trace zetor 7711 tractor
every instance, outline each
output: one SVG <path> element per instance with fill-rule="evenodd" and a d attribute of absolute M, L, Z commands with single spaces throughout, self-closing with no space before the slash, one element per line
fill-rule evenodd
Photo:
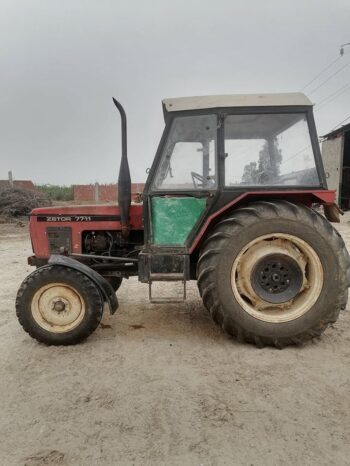
<path fill-rule="evenodd" d="M 34 254 L 28 263 L 38 268 L 25 279 L 18 292 L 16 306 L 18 319 L 25 330 L 40 342 L 56 345 L 75 344 L 89 336 L 100 323 L 105 302 L 113 314 L 118 306 L 116 291 L 125 277 L 138 276 L 140 282 L 149 284 L 149 294 L 151 302 L 165 302 L 152 296 L 152 284 L 157 281 L 182 281 L 185 300 L 187 280 L 196 280 L 205 306 L 216 323 L 232 336 L 258 346 L 273 345 L 279 348 L 294 344 L 298 345 L 321 334 L 346 306 L 350 281 L 350 259 L 342 238 L 328 221 L 339 221 L 339 210 L 334 202 L 336 192 L 328 190 L 320 153 L 311 102 L 302 94 L 205 96 L 163 100 L 165 128 L 145 186 L 142 204 L 131 204 L 131 183 L 127 158 L 126 117 L 122 106 L 114 99 L 122 120 L 122 154 L 118 185 L 119 205 L 48 207 L 33 210 L 30 216 L 30 231 Z M 323 206 L 324 216 L 312 208 Z"/>

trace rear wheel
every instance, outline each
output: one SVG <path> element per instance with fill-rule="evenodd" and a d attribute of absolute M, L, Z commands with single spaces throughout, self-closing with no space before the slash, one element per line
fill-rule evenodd
<path fill-rule="evenodd" d="M 329 323 L 336 321 L 340 310 L 346 305 L 350 273 L 350 260 L 343 241 L 337 231 L 321 216 L 307 207 L 282 201 L 270 202 L 257 202 L 239 210 L 218 224 L 203 246 L 198 264 L 198 286 L 205 305 L 214 319 L 225 331 L 241 340 L 254 343 L 258 346 L 274 345 L 280 348 L 291 344 L 300 344 L 324 331 Z"/>
<path fill-rule="evenodd" d="M 25 279 L 18 292 L 16 302 L 16 311 L 18 319 L 25 331 L 38 341 L 51 345 L 66 345 L 78 343 L 89 336 L 97 327 L 102 317 L 103 309 L 103 301 L 97 288 L 93 282 L 83 274 L 75 270 L 60 266 L 50 266 L 38 269 Z"/>

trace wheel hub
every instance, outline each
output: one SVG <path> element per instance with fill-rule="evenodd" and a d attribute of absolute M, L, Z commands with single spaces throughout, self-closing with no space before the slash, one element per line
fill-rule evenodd
<path fill-rule="evenodd" d="M 233 293 L 238 302 L 245 311 L 257 319 L 267 322 L 279 323 L 294 320 L 307 312 L 316 301 L 321 291 L 323 284 L 323 268 L 318 256 L 311 246 L 302 239 L 290 234 L 277 232 L 258 237 L 247 243 L 234 260 L 231 273 L 231 283 Z"/>
<path fill-rule="evenodd" d="M 303 273 L 296 261 L 289 256 L 282 254 L 271 254 L 264 257 L 258 261 L 252 271 L 251 278 L 252 287 L 259 297 L 266 301 L 274 304 L 287 302 L 295 297 L 299 292 L 303 283 Z"/>
<path fill-rule="evenodd" d="M 54 300 L 53 300 L 51 308 L 55 311 L 59 313 L 65 311 L 69 306 L 69 305 L 68 301 L 63 298 L 60 297 Z"/>
<path fill-rule="evenodd" d="M 83 319 L 85 312 L 85 304 L 83 298 L 77 290 L 69 285 L 64 283 L 51 283 L 38 289 L 33 298 L 31 306 L 33 318 L 41 327 L 53 333 L 59 333 L 69 331 L 77 327 Z"/>

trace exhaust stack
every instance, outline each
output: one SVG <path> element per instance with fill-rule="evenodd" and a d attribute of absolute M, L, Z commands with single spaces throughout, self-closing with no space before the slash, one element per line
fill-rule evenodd
<path fill-rule="evenodd" d="M 122 148 L 122 154 L 119 172 L 118 183 L 118 203 L 120 208 L 121 224 L 121 228 L 122 234 L 125 238 L 128 237 L 130 231 L 129 218 L 129 214 L 131 202 L 131 180 L 127 155 L 127 123 L 126 114 L 122 105 L 113 97 L 113 101 L 119 112 L 121 117 L 121 126 Z"/>

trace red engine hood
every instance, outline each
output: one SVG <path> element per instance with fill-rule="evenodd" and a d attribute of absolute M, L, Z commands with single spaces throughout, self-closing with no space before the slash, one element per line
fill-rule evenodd
<path fill-rule="evenodd" d="M 121 230 L 120 215 L 119 207 L 115 205 L 70 205 L 64 206 L 36 208 L 31 213 L 29 225 L 33 248 L 33 250 L 37 258 L 47 259 L 50 255 L 48 240 L 48 231 L 53 230 L 58 227 L 63 228 L 67 227 L 71 230 L 72 250 L 76 253 L 81 253 L 82 249 L 82 235 L 84 231 L 95 230 L 117 231 Z M 130 209 L 130 225 L 132 230 L 143 230 L 143 204 L 133 204 Z"/>
<path fill-rule="evenodd" d="M 120 215 L 119 206 L 115 205 L 69 205 L 67 206 L 59 206 L 36 208 L 32 210 L 31 215 L 37 216 L 38 215 L 103 215 Z M 143 204 L 136 204 L 131 206 L 130 211 L 130 216 L 137 215 L 142 215 L 143 209 Z"/>

